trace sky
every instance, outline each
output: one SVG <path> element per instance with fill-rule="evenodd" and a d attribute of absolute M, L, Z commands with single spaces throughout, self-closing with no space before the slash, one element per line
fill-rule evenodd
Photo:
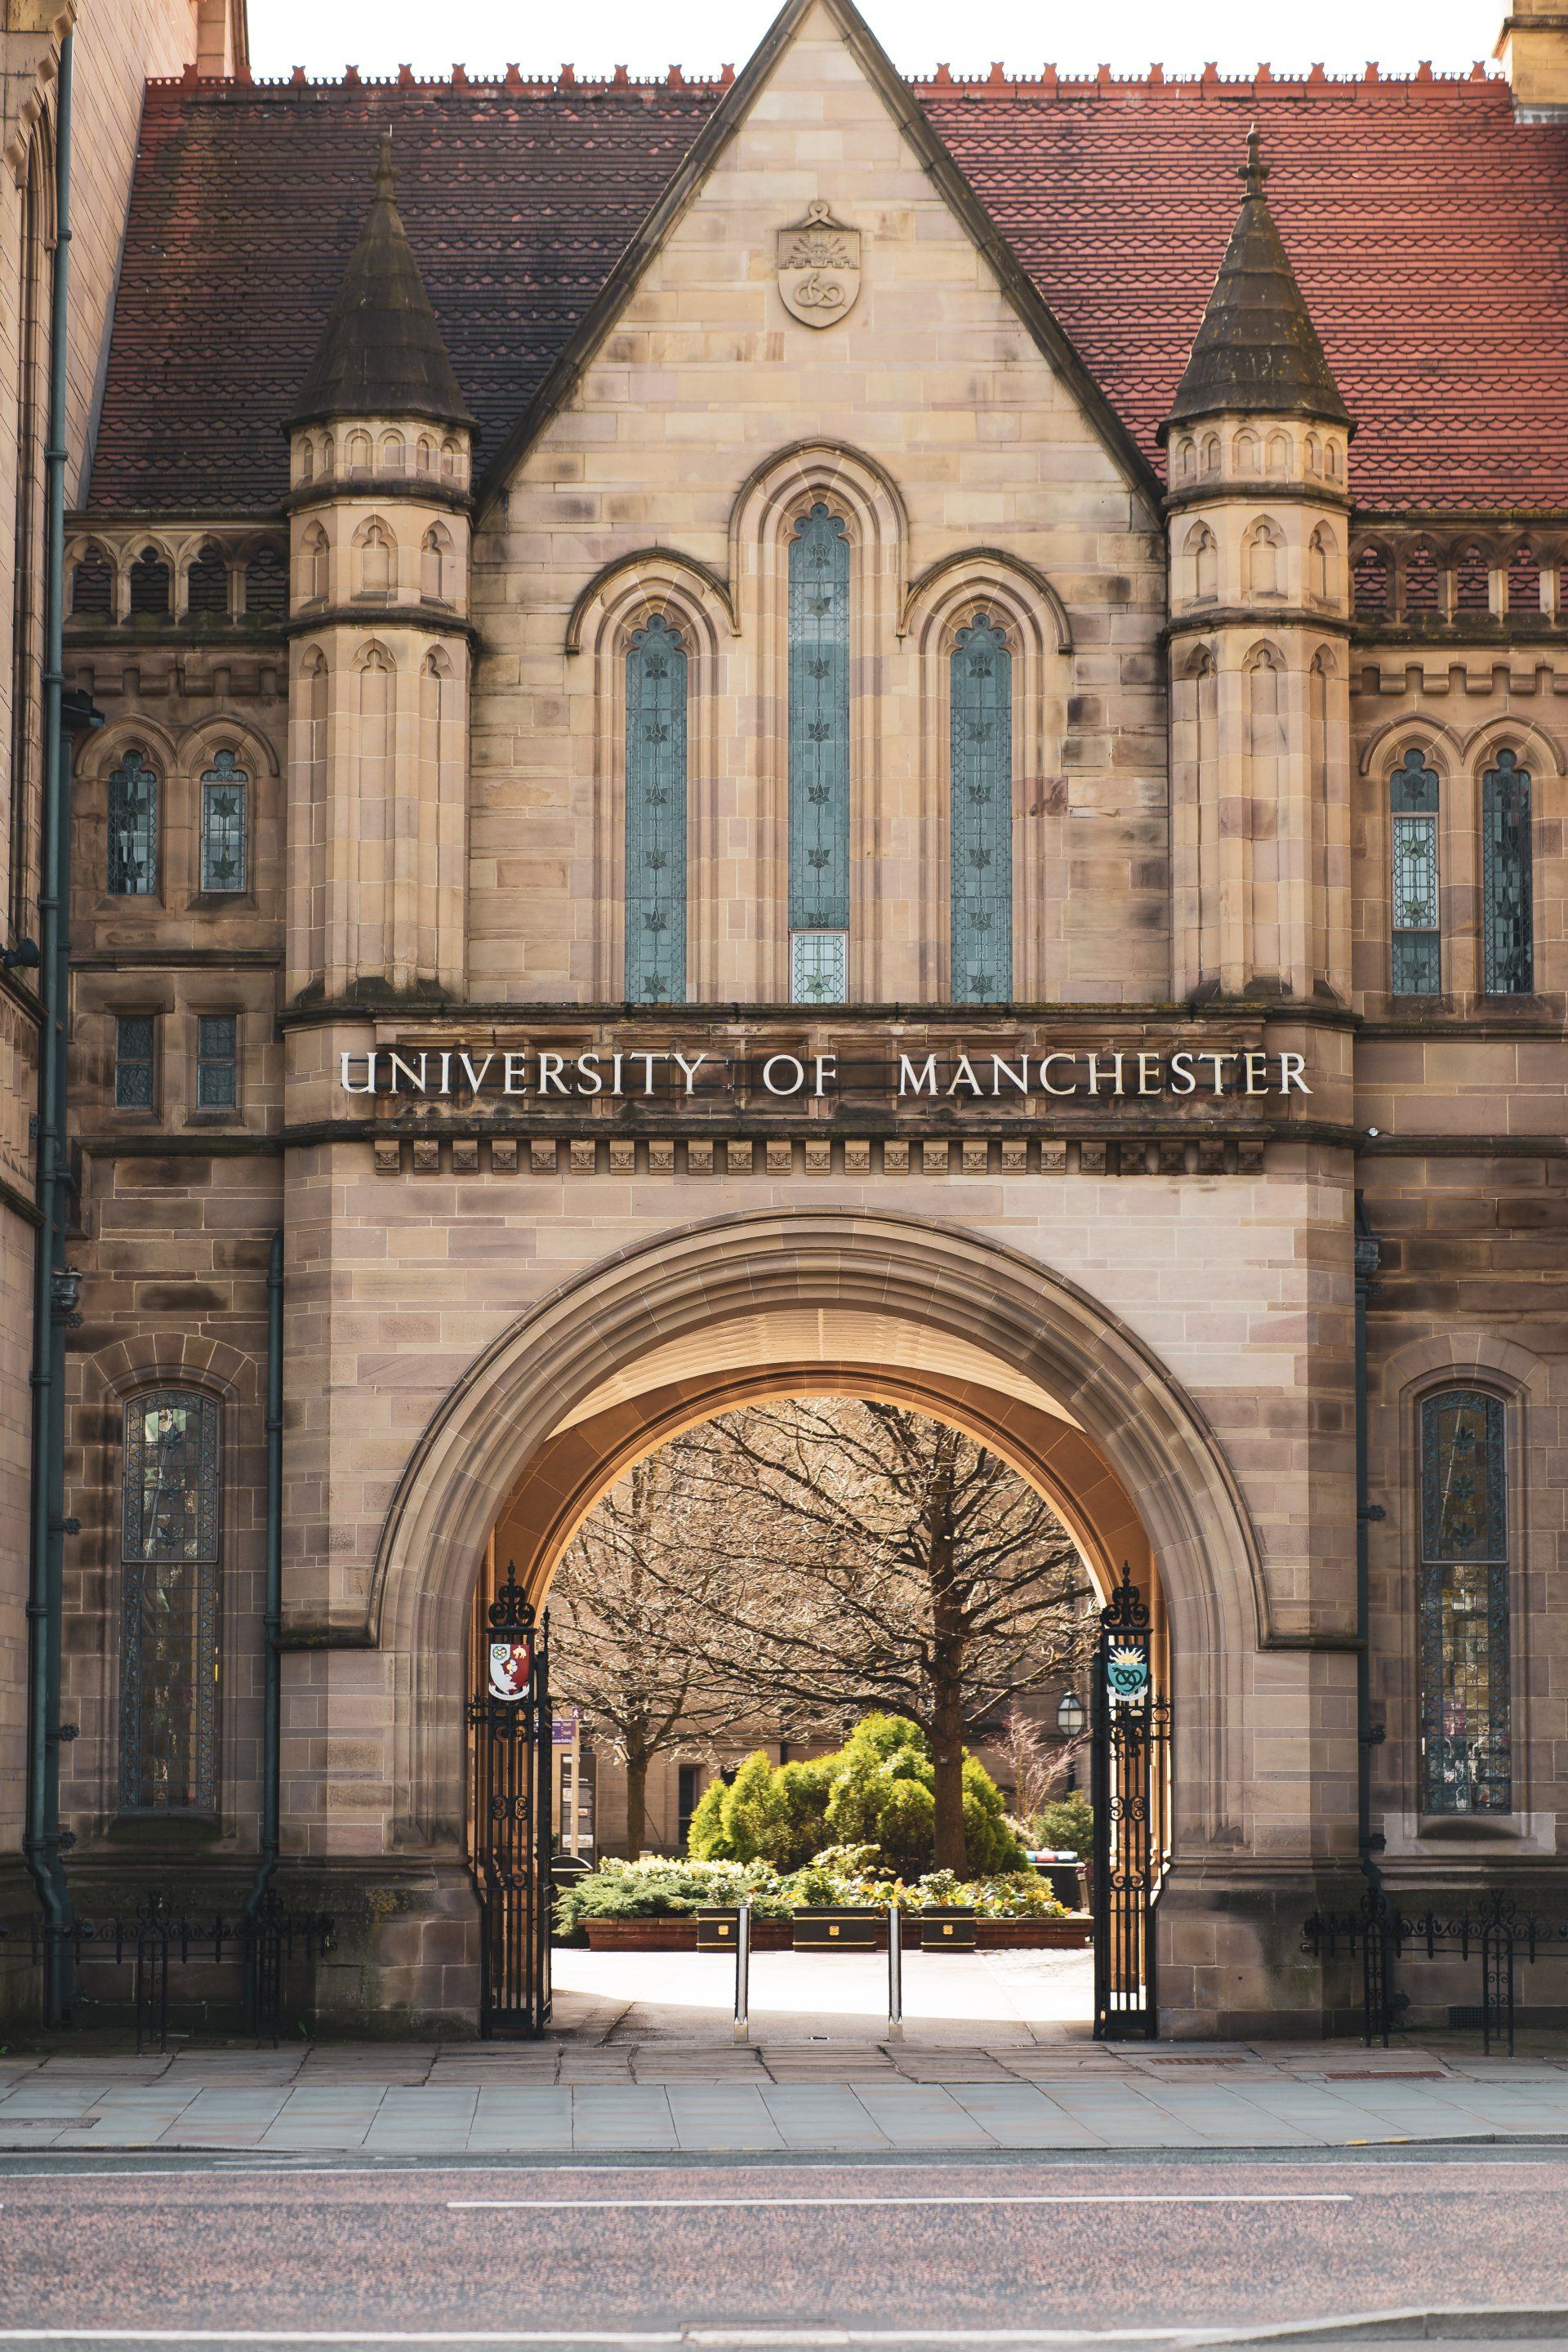
<path fill-rule="evenodd" d="M 863 12 L 901 70 L 915 74 L 946 61 L 955 73 L 984 74 L 996 60 L 1018 74 L 1035 74 L 1047 62 L 1068 73 L 1092 72 L 1103 62 L 1119 74 L 1138 74 L 1157 60 L 1171 72 L 1194 72 L 1212 60 L 1223 75 L 1247 76 L 1261 59 L 1284 73 L 1321 63 L 1331 75 L 1357 75 L 1370 58 L 1393 74 L 1411 71 L 1425 58 L 1439 72 L 1462 71 L 1490 55 L 1505 10 L 1504 0 L 1100 0 L 1095 5 L 1043 5 L 1043 0 L 991 0 L 984 10 L 944 0 L 861 0 Z M 337 78 L 351 62 L 365 76 L 393 75 L 404 62 L 424 76 L 447 75 L 457 61 L 477 75 L 515 62 L 527 73 L 552 73 L 568 61 L 583 75 L 605 76 L 622 64 L 638 77 L 661 76 L 673 61 L 696 77 L 745 60 L 776 12 L 778 0 L 573 0 L 565 8 L 531 0 L 249 0 L 253 69 L 259 79 L 286 75 L 301 65 L 312 78 Z"/>

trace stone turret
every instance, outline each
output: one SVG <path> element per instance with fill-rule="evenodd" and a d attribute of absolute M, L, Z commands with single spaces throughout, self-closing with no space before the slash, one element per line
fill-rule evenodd
<path fill-rule="evenodd" d="M 338 1000 L 453 1000 L 465 992 L 470 465 L 474 430 L 395 200 L 391 134 L 381 135 L 373 202 L 289 426 L 291 455 L 291 678 L 289 797 L 289 993 Z"/>
<path fill-rule="evenodd" d="M 1173 983 L 1177 996 L 1346 1000 L 1349 994 L 1349 604 L 1347 450 L 1354 425 L 1335 383 L 1263 192 L 1268 171 L 1251 131 L 1240 211 L 1166 424 L 1172 625 Z"/>

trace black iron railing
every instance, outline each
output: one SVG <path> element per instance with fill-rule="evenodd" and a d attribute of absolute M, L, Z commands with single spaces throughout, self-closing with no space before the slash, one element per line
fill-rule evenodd
<path fill-rule="evenodd" d="M 1568 1925 L 1525 1907 L 1503 1890 L 1489 1890 L 1456 1907 L 1432 1901 L 1420 1910 L 1400 1909 L 1384 1888 L 1369 1889 L 1356 1906 L 1342 1911 L 1315 1911 L 1304 1924 L 1305 1948 L 1316 1957 L 1333 1961 L 1342 1952 L 1361 1962 L 1363 2041 L 1388 2047 L 1391 2029 L 1409 2005 L 1409 1995 L 1396 1987 L 1395 1969 L 1410 1960 L 1448 1958 L 1478 1967 L 1480 2000 L 1450 2009 L 1451 2022 L 1479 2026 L 1488 2055 L 1499 2044 L 1514 2055 L 1518 2005 L 1518 1970 L 1550 1948 L 1568 1948 Z"/>
<path fill-rule="evenodd" d="M 171 1971 L 200 1964 L 216 1968 L 227 1961 L 242 1964 L 245 2019 L 258 2043 L 279 2044 L 287 1969 L 296 1958 L 305 1962 L 333 1948 L 333 1920 L 328 1914 L 289 1911 L 276 1894 L 268 1894 L 248 1916 L 194 1918 L 163 1891 L 142 1896 L 132 1917 L 75 1918 L 68 1929 L 56 1930 L 40 1918 L 32 1923 L 33 1959 L 66 1962 L 72 1981 L 84 1963 L 132 1968 L 137 2054 L 151 2045 L 163 2052 L 168 2046 Z"/>

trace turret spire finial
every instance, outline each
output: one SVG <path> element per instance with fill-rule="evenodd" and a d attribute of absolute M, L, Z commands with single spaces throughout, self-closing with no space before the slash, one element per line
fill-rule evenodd
<path fill-rule="evenodd" d="M 1247 140 L 1247 160 L 1246 165 L 1237 167 L 1237 175 L 1244 183 L 1246 197 L 1262 197 L 1265 182 L 1269 175 L 1270 167 L 1261 160 L 1260 132 L 1254 122 L 1248 129 Z"/>
<path fill-rule="evenodd" d="M 393 157 L 393 134 L 389 129 L 384 129 L 379 135 L 377 157 L 373 174 L 376 197 L 391 201 L 395 199 L 396 176 Z"/>

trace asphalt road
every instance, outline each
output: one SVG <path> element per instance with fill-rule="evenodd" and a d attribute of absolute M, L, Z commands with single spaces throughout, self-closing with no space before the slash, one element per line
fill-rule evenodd
<path fill-rule="evenodd" d="M 641 2344 L 1018 2346 L 1129 2335 L 1138 2340 L 1412 2312 L 1568 2309 L 1568 2150 L 1411 2151 L 1401 2156 L 1004 2158 L 923 2163 L 437 2164 L 142 2158 L 17 2158 L 0 2168 L 0 2352 L 11 2345 L 297 2342 Z"/>

